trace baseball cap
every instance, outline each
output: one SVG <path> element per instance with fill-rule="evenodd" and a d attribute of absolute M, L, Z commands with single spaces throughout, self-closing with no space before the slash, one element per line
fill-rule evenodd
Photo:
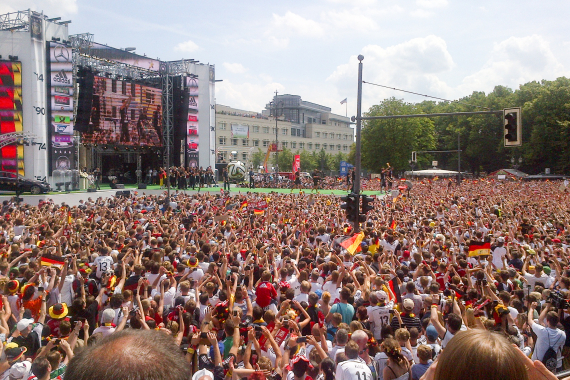
<path fill-rule="evenodd" d="M 502 237 L 498 237 L 497 242 L 502 243 L 504 243 L 505 240 L 504 237 L 500 236 Z"/>
<path fill-rule="evenodd" d="M 546 275 L 550 275 L 551 273 L 551 268 L 549 266 L 545 266 L 543 267 L 543 271 Z"/>
<path fill-rule="evenodd" d="M 439 335 L 436 329 L 433 325 L 429 325 L 426 329 L 426 335 L 430 340 L 434 340 L 438 338 Z"/>
<path fill-rule="evenodd" d="M 314 368 L 313 367 L 311 363 L 308 358 L 304 355 L 297 355 L 291 360 L 291 364 L 293 365 L 301 361 L 304 361 L 308 363 L 308 367 L 310 368 Z"/>
<path fill-rule="evenodd" d="M 10 379 L 26 379 L 28 376 L 30 372 L 31 368 L 31 362 L 27 361 L 24 361 L 16 363 L 10 368 L 9 372 L 9 375 Z"/>
<path fill-rule="evenodd" d="M 385 291 L 384 291 L 381 290 L 376 292 L 376 296 L 379 301 L 385 300 L 387 299 L 387 295 Z"/>
<path fill-rule="evenodd" d="M 410 310 L 414 308 L 414 302 L 413 300 L 409 298 L 405 298 L 403 301 L 403 308 L 407 310 Z"/>
<path fill-rule="evenodd" d="M 16 348 L 12 348 L 5 350 L 6 358 L 9 362 L 15 361 L 21 358 L 23 354 L 27 351 L 27 347 L 14 347 Z"/>
<path fill-rule="evenodd" d="M 17 327 L 18 331 L 22 331 L 26 329 L 29 325 L 34 323 L 34 321 L 33 319 L 29 319 L 23 318 L 25 319 L 21 319 L 17 324 Z"/>
<path fill-rule="evenodd" d="M 214 377 L 213 373 L 206 369 L 202 369 L 198 371 L 192 376 L 192 380 L 197 380 L 202 378 L 203 377 L 209 377 L 210 379 L 214 379 Z"/>

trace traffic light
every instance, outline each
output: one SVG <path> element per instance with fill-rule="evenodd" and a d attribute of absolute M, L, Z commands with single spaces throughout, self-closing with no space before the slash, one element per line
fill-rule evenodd
<path fill-rule="evenodd" d="M 366 214 L 374 209 L 374 204 L 373 206 L 374 200 L 374 198 L 363 195 L 362 196 L 361 214 Z"/>
<path fill-rule="evenodd" d="M 351 193 L 347 195 L 342 197 L 341 196 L 341 201 L 346 203 L 342 203 L 340 207 L 346 211 L 346 216 L 348 220 L 354 223 L 356 221 L 358 208 L 359 204 L 359 198 L 357 194 Z"/>
<path fill-rule="evenodd" d="M 507 147 L 522 146 L 522 131 L 521 114 L 521 110 L 519 106 L 515 108 L 509 108 L 503 110 L 504 120 L 504 146 Z"/>

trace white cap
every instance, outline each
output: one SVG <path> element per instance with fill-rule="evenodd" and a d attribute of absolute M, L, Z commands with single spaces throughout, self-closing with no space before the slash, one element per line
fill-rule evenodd
<path fill-rule="evenodd" d="M 22 331 L 26 329 L 29 325 L 34 323 L 34 320 L 32 319 L 22 319 L 17 323 L 17 327 L 18 331 Z"/>
<path fill-rule="evenodd" d="M 387 295 L 385 291 L 384 291 L 381 290 L 376 292 L 376 296 L 379 301 L 386 300 L 388 296 Z"/>
<path fill-rule="evenodd" d="M 11 379 L 27 379 L 29 375 L 31 368 L 31 362 L 27 361 L 23 361 L 21 362 L 16 363 L 10 368 L 9 373 L 10 380 Z"/>
<path fill-rule="evenodd" d="M 198 371 L 192 376 L 192 380 L 206 380 L 209 376 L 209 380 L 213 380 L 214 378 L 213 373 L 205 369 L 203 369 Z"/>
<path fill-rule="evenodd" d="M 497 241 L 500 243 L 504 243 L 505 239 L 501 236 L 502 237 L 498 237 Z"/>

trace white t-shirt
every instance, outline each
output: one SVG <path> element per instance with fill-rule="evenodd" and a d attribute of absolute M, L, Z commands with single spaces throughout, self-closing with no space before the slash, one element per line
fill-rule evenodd
<path fill-rule="evenodd" d="M 339 288 L 337 288 L 336 283 L 331 282 L 333 281 L 329 281 L 324 284 L 322 288 L 323 292 L 327 291 L 328 292 L 330 293 L 331 297 L 331 302 L 335 302 L 335 299 L 339 298 Z"/>
<path fill-rule="evenodd" d="M 545 327 L 537 323 L 532 323 L 532 331 L 537 335 L 537 339 L 535 343 L 535 347 L 531 359 L 534 360 L 542 360 L 549 347 L 552 347 L 557 353 L 557 359 L 558 361 L 557 368 L 562 367 L 562 357 L 561 352 L 566 339 L 566 335 L 564 331 L 559 329 L 553 329 L 549 327 Z"/>
<path fill-rule="evenodd" d="M 372 323 L 371 329 L 375 339 L 377 340 L 381 339 L 381 331 L 384 326 L 390 325 L 390 312 L 393 308 L 393 302 L 391 302 L 385 306 L 372 306 L 368 312 L 369 318 Z"/>
<path fill-rule="evenodd" d="M 492 262 L 494 266 L 498 269 L 503 269 L 503 257 L 507 255 L 507 251 L 505 247 L 496 247 L 494 251 L 493 249 L 492 256 Z"/>
<path fill-rule="evenodd" d="M 335 378 L 337 380 L 372 380 L 372 374 L 370 369 L 362 359 L 358 358 L 356 359 L 350 359 L 341 363 L 337 367 Z"/>
<path fill-rule="evenodd" d="M 112 257 L 108 256 L 97 256 L 99 257 L 95 258 L 94 264 L 96 265 L 96 276 L 97 278 L 101 278 L 103 272 L 110 270 L 114 269 L 113 268 L 114 261 Z"/>

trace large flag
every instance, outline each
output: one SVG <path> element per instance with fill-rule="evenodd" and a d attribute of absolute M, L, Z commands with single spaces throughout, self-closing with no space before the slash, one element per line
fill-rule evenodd
<path fill-rule="evenodd" d="M 264 214 L 264 210 L 262 209 L 254 209 L 254 214 L 257 215 L 262 215 Z"/>
<path fill-rule="evenodd" d="M 244 208 L 248 206 L 248 202 L 247 201 L 243 201 L 240 206 L 240 211 L 243 211 Z"/>
<path fill-rule="evenodd" d="M 353 255 L 361 250 L 361 245 L 360 245 L 363 240 L 364 235 L 363 231 L 359 233 L 354 235 L 351 238 L 347 239 L 340 243 L 341 246 L 346 249 L 349 253 Z"/>
<path fill-rule="evenodd" d="M 340 102 L 341 105 L 347 103 L 347 98 L 346 98 Z"/>
<path fill-rule="evenodd" d="M 475 256 L 486 255 L 490 255 L 490 243 L 488 242 L 485 243 L 481 242 L 472 242 L 469 246 L 469 255 L 470 257 Z"/>
<path fill-rule="evenodd" d="M 390 229 L 395 230 L 396 230 L 397 226 L 397 224 L 396 220 L 393 219 L 390 224 Z"/>
<path fill-rule="evenodd" d="M 295 155 L 294 158 L 292 169 L 293 174 L 300 170 L 300 155 Z"/>
<path fill-rule="evenodd" d="M 40 263 L 41 263 L 41 266 L 51 267 L 52 266 L 61 269 L 65 263 L 65 259 L 60 256 L 49 254 L 48 255 L 47 253 L 42 255 Z"/>

